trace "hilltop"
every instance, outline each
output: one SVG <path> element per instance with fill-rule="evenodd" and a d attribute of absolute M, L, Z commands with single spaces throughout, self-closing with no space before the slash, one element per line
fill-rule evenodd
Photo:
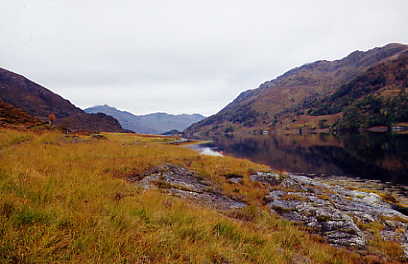
<path fill-rule="evenodd" d="M 408 46 L 401 44 L 390 44 L 383 47 L 372 49 L 368 51 L 355 51 L 343 59 L 332 61 L 319 61 L 307 64 L 291 70 L 273 80 L 261 84 L 257 89 L 245 91 L 218 113 L 189 127 L 185 132 L 190 136 L 194 135 L 209 136 L 234 131 L 281 130 L 310 130 L 336 128 L 351 128 L 344 124 L 343 114 L 347 113 L 346 106 L 354 105 L 368 96 L 392 98 L 404 92 L 407 85 L 406 62 L 408 51 Z M 388 125 L 393 122 L 402 121 L 404 114 L 397 118 L 381 122 L 357 122 L 357 128 L 364 128 L 371 125 Z M 405 102 L 393 102 L 395 109 L 402 109 L 400 104 L 405 104 Z M 337 108 L 335 110 L 332 104 L 334 100 Z M 365 110 L 360 108 L 359 112 L 363 114 Z M 347 120 L 348 113 L 344 116 Z"/>

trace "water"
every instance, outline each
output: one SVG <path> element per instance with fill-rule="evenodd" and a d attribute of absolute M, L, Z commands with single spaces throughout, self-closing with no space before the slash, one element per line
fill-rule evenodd
<path fill-rule="evenodd" d="M 206 143 L 204 144 L 199 144 L 187 145 L 187 147 L 198 151 L 202 154 L 204 155 L 215 156 L 223 156 L 220 152 L 216 150 L 216 147 L 212 144 Z"/>
<path fill-rule="evenodd" d="M 408 186 L 408 135 L 394 135 L 369 133 L 369 134 L 335 136 L 326 134 L 296 135 L 235 136 L 214 138 L 212 143 L 196 146 L 200 148 L 213 149 L 215 148 L 225 154 L 248 159 L 260 163 L 269 165 L 273 168 L 313 177 L 349 177 L 363 181 L 366 179 L 379 181 L 386 183 Z"/>

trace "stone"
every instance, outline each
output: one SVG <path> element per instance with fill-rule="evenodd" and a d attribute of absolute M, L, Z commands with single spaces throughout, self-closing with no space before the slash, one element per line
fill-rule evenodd
<path fill-rule="evenodd" d="M 234 174 L 227 174 L 223 176 L 228 180 L 229 183 L 236 184 L 240 184 L 238 183 L 242 184 L 243 182 L 243 177 L 242 175 Z"/>
<path fill-rule="evenodd" d="M 167 164 L 162 166 L 156 167 L 148 171 L 142 175 L 135 176 L 129 181 L 135 181 L 145 189 L 149 189 L 156 188 L 166 192 L 172 195 L 187 199 L 191 199 L 206 206 L 222 210 L 242 208 L 246 206 L 246 203 L 232 198 L 225 195 L 219 190 L 209 181 L 204 179 L 195 173 L 185 168 L 169 164 Z"/>
<path fill-rule="evenodd" d="M 265 202 L 270 209 L 288 220 L 303 224 L 314 229 L 318 233 L 325 237 L 329 243 L 338 246 L 353 247 L 362 249 L 366 246 L 369 233 L 365 232 L 359 228 L 356 221 L 363 223 L 378 222 L 384 225 L 384 230 L 381 234 L 384 240 L 391 240 L 399 242 L 408 259 L 408 244 L 407 225 L 408 217 L 393 209 L 392 205 L 382 200 L 379 195 L 372 193 L 350 190 L 340 186 L 323 183 L 317 180 L 302 176 L 294 175 L 290 174 L 284 177 L 279 176 L 275 174 L 262 172 L 251 176 L 251 180 L 275 186 L 264 198 Z M 395 219 L 391 221 L 383 217 L 389 217 Z M 282 187 L 282 190 L 276 187 Z"/>
<path fill-rule="evenodd" d="M 281 183 L 281 182 L 283 178 L 284 177 L 276 173 L 270 172 L 257 172 L 256 174 L 252 175 L 250 175 L 250 178 L 252 181 L 265 183 L 268 184 L 275 185 Z"/>

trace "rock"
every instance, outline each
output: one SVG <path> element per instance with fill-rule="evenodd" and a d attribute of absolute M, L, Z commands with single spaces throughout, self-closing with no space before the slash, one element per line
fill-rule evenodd
<path fill-rule="evenodd" d="M 240 183 L 241 185 L 243 182 L 243 177 L 242 175 L 234 174 L 227 174 L 223 176 L 228 180 L 229 183 L 236 184 Z"/>
<path fill-rule="evenodd" d="M 204 179 L 195 173 L 185 168 L 169 164 L 154 168 L 143 175 L 138 175 L 130 179 L 130 181 L 136 181 L 141 186 L 146 189 L 157 188 L 162 190 L 170 194 L 183 198 L 192 199 L 207 206 L 222 210 L 242 208 L 246 206 L 245 202 L 238 201 L 223 194 L 212 185 L 212 183 Z"/>
<path fill-rule="evenodd" d="M 391 240 L 399 242 L 408 259 L 408 238 L 407 227 L 408 217 L 393 209 L 392 205 L 382 200 L 380 196 L 376 194 L 351 190 L 336 185 L 326 184 L 307 177 L 290 174 L 284 177 L 271 173 L 260 172 L 251 176 L 251 180 L 274 186 L 264 199 L 267 205 L 271 210 L 292 221 L 304 224 L 312 228 L 327 239 L 329 243 L 338 246 L 361 248 L 365 247 L 367 243 L 369 232 L 365 232 L 358 227 L 357 223 L 366 223 L 377 222 L 385 228 L 381 233 L 384 240 Z"/>
<path fill-rule="evenodd" d="M 253 181 L 260 182 L 268 184 L 275 185 L 279 184 L 282 180 L 282 176 L 278 174 L 271 172 L 258 172 L 254 175 L 251 175 L 250 178 Z"/>
<path fill-rule="evenodd" d="M 308 194 L 291 192 L 287 193 L 282 191 L 271 191 L 267 197 L 271 201 L 266 204 L 286 218 L 293 221 L 303 223 L 310 227 L 314 228 L 327 238 L 329 242 L 336 245 L 362 247 L 366 246 L 362 231 L 356 226 L 351 217 L 332 206 L 330 202 Z M 292 197 L 294 200 L 285 200 L 286 197 Z M 298 195 L 299 200 L 295 200 Z"/>

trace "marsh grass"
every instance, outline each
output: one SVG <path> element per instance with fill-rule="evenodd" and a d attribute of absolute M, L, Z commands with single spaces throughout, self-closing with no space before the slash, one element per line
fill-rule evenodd
<path fill-rule="evenodd" d="M 108 140 L 99 140 L 86 135 L 77 135 L 73 141 L 57 131 L 37 132 L 26 132 L 3 129 L 0 133 L 0 263 L 292 263 L 299 255 L 313 263 L 368 263 L 367 259 L 343 249 L 337 249 L 325 244 L 320 237 L 308 233 L 272 214 L 262 206 L 262 198 L 267 190 L 249 181 L 248 170 L 267 170 L 267 167 L 244 160 L 227 157 L 209 157 L 200 155 L 192 150 L 163 143 L 168 142 L 169 138 L 140 136 L 132 134 L 103 134 Z M 155 191 L 143 191 L 126 180 L 129 176 L 165 163 L 170 163 L 189 168 L 220 187 L 226 194 L 237 195 L 252 206 L 231 212 L 219 212 Z M 232 185 L 221 175 L 242 174 L 244 184 Z"/>

